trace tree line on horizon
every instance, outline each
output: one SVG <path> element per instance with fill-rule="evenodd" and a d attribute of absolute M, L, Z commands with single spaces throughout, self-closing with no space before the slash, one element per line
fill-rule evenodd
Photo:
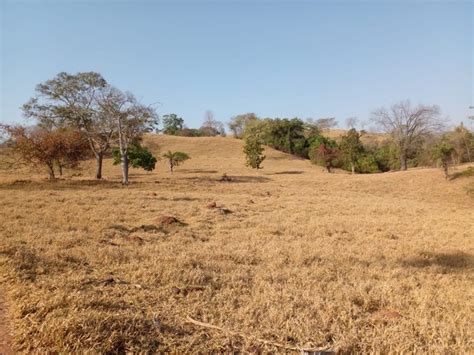
<path fill-rule="evenodd" d="M 161 116 L 163 127 L 158 129 L 159 117 L 153 105 L 145 105 L 138 101 L 132 93 L 122 91 L 110 85 L 99 73 L 89 72 L 70 74 L 64 72 L 36 87 L 35 96 L 22 106 L 23 115 L 37 124 L 31 127 L 1 124 L 0 129 L 9 137 L 8 144 L 24 162 L 47 167 L 50 179 L 55 179 L 55 169 L 61 176 L 63 168 L 76 168 L 81 161 L 94 157 L 96 161 L 95 179 L 101 179 L 103 160 L 106 154 L 112 154 L 114 164 L 121 164 L 123 185 L 129 183 L 129 166 L 153 171 L 157 160 L 146 147 L 141 146 L 142 136 L 148 132 L 161 132 L 165 134 L 190 137 L 226 136 L 224 124 L 214 118 L 212 111 L 207 111 L 202 126 L 196 129 L 186 127 L 183 119 L 174 113 Z M 247 167 L 260 169 L 265 158 L 263 145 L 269 146 L 280 151 L 304 158 L 327 169 L 339 168 L 355 173 L 375 173 L 441 163 L 447 177 L 448 165 L 473 161 L 474 147 L 474 134 L 462 124 L 448 131 L 442 123 L 439 106 L 414 105 L 407 100 L 396 103 L 389 108 L 380 108 L 372 112 L 371 121 L 385 134 L 382 139 L 376 139 L 364 130 L 356 130 L 357 118 L 347 118 L 346 124 L 350 129 L 337 139 L 328 138 L 327 132 L 338 125 L 335 118 L 327 118 L 302 120 L 298 118 L 259 118 L 252 112 L 231 117 L 228 127 L 234 137 L 245 141 L 244 150 Z M 185 152 L 167 152 L 163 157 L 168 160 L 170 171 L 190 157 Z"/>
<path fill-rule="evenodd" d="M 383 135 L 374 135 L 362 129 L 356 130 L 357 119 L 353 117 L 346 119 L 346 125 L 351 128 L 335 140 L 327 136 L 327 132 L 337 126 L 336 118 L 325 118 L 304 120 L 297 118 L 259 118 L 253 112 L 234 116 L 228 124 L 229 129 L 234 137 L 245 141 L 244 152 L 248 166 L 259 170 L 265 158 L 263 145 L 269 146 L 280 151 L 311 160 L 315 164 L 323 166 L 330 172 L 335 167 L 355 173 L 376 173 L 397 170 L 406 170 L 410 167 L 441 165 L 447 175 L 447 166 L 474 161 L 474 134 L 462 123 L 450 130 L 443 124 L 439 107 L 435 105 L 428 106 L 421 104 L 414 106 L 408 99 L 397 103 L 388 108 L 379 108 L 372 112 L 371 120 Z M 175 114 L 165 115 L 163 133 L 188 137 L 188 132 L 183 133 L 184 121 Z M 218 135 L 222 122 L 207 120 L 202 127 L 212 127 L 206 131 L 214 134 L 198 133 L 202 128 L 197 130 L 195 136 Z"/>

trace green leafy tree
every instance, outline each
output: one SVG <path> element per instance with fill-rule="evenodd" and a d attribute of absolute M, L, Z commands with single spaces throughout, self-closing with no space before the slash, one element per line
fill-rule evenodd
<path fill-rule="evenodd" d="M 157 160 L 148 149 L 142 146 L 138 143 L 134 143 L 129 147 L 128 152 L 128 157 L 130 166 L 134 168 L 142 168 L 147 171 L 154 171 Z M 119 149 L 113 149 L 113 164 L 116 165 L 120 164 L 122 159 Z"/>
<path fill-rule="evenodd" d="M 352 174 L 354 175 L 357 162 L 363 153 L 364 152 L 364 148 L 360 140 L 360 135 L 353 127 L 346 134 L 342 136 L 340 141 L 339 148 L 341 152 L 343 160 L 350 165 Z"/>
<path fill-rule="evenodd" d="M 183 130 L 184 126 L 184 121 L 180 116 L 179 118 L 176 114 L 172 113 L 173 114 L 168 114 L 163 116 L 163 133 L 170 135 L 176 135 Z"/>
<path fill-rule="evenodd" d="M 246 157 L 246 165 L 254 169 L 258 170 L 262 168 L 261 165 L 264 160 L 265 160 L 266 156 L 262 154 L 264 150 L 261 140 L 258 135 L 247 135 L 245 138 L 244 152 Z"/>
<path fill-rule="evenodd" d="M 380 172 L 380 170 L 376 158 L 373 154 L 369 153 L 363 153 L 363 154 L 359 156 L 356 163 L 358 172 L 363 173 L 376 173 Z"/>
<path fill-rule="evenodd" d="M 169 151 L 162 156 L 168 160 L 168 161 L 170 172 L 173 173 L 175 167 L 180 165 L 190 158 L 188 154 L 184 152 L 177 151 L 173 152 L 174 151 Z"/>
<path fill-rule="evenodd" d="M 452 155 L 455 151 L 455 150 L 454 146 L 445 140 L 443 139 L 440 143 L 435 146 L 433 153 L 433 157 L 441 162 L 441 166 L 443 170 L 445 177 L 446 181 L 449 177 L 449 173 L 448 169 L 449 167 L 449 163 L 452 159 Z"/>
<path fill-rule="evenodd" d="M 282 119 L 267 119 L 267 131 L 264 137 L 265 143 L 276 149 L 284 152 L 301 156 L 306 156 L 306 147 L 307 149 L 305 134 L 305 123 L 301 120 L 297 118 L 289 119 L 286 118 Z"/>

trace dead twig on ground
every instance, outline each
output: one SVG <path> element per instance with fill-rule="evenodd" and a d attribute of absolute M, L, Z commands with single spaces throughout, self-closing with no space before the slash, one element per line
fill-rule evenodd
<path fill-rule="evenodd" d="M 263 339 L 259 338 L 255 338 L 236 331 L 231 330 L 217 326 L 212 324 L 199 321 L 195 320 L 187 315 L 186 322 L 202 327 L 216 330 L 240 337 L 246 339 L 254 340 L 263 344 L 272 346 L 288 350 L 298 351 L 298 352 L 315 354 L 322 355 L 327 355 L 336 353 L 328 348 L 307 348 L 296 346 L 292 346 Z"/>

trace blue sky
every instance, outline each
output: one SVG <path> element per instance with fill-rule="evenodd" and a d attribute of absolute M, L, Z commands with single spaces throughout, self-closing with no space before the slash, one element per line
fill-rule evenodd
<path fill-rule="evenodd" d="M 96 71 L 102 73 L 108 81 L 121 89 L 131 91 L 145 103 L 161 102 L 157 112 L 164 114 L 173 112 L 182 116 L 189 127 L 197 127 L 202 123 L 205 110 L 212 110 L 217 119 L 224 121 L 239 113 L 253 112 L 262 117 L 336 117 L 342 127 L 346 117 L 354 116 L 367 121 L 373 109 L 409 98 L 415 103 L 438 104 L 452 123 L 464 121 L 469 114 L 468 106 L 473 105 L 474 6 L 472 1 L 210 1 L 22 1 L 0 0 L 1 42 L 1 102 L 0 121 L 5 122 L 22 122 L 22 115 L 19 107 L 33 95 L 35 85 L 53 77 L 59 72 Z"/>

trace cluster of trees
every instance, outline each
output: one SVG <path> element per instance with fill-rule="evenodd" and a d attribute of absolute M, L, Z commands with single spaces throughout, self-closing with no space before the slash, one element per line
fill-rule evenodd
<path fill-rule="evenodd" d="M 440 163 L 444 168 L 447 175 L 447 165 L 473 161 L 474 135 L 462 124 L 450 131 L 445 131 L 441 119 L 439 106 L 413 105 L 408 101 L 402 101 L 393 105 L 389 109 L 383 108 L 373 111 L 371 119 L 385 136 L 368 135 L 364 130 L 358 131 L 352 128 L 336 140 L 325 136 L 325 132 L 338 124 L 334 118 L 304 121 L 297 118 L 290 119 L 270 118 L 260 119 L 253 114 L 240 115 L 233 118 L 229 126 L 235 137 L 245 139 L 244 152 L 247 158 L 247 165 L 259 169 L 264 158 L 262 145 L 267 145 L 281 151 L 309 159 L 314 163 L 323 166 L 330 172 L 332 168 L 339 168 L 356 173 L 373 173 L 394 170 L 405 170 L 409 167 L 434 165 Z M 355 127 L 355 118 L 350 118 L 347 123 Z"/>
<path fill-rule="evenodd" d="M 212 111 L 206 111 L 205 115 L 205 119 L 201 127 L 197 129 L 191 128 L 186 127 L 183 119 L 174 113 L 170 114 L 163 115 L 163 129 L 161 130 L 164 134 L 181 136 L 192 137 L 202 137 L 225 136 L 226 134 L 224 124 L 220 121 L 216 120 Z"/>
<path fill-rule="evenodd" d="M 35 120 L 37 125 L 31 128 L 19 126 L 2 126 L 4 132 L 8 133 L 10 146 L 20 154 L 17 155 L 29 163 L 42 165 L 48 167 L 50 178 L 55 178 L 54 169 L 56 165 L 60 170 L 65 166 L 76 166 L 79 161 L 93 156 L 96 160 L 96 179 L 102 179 L 103 157 L 115 146 L 114 155 L 115 162 L 120 163 L 122 168 L 122 184 L 128 184 L 129 180 L 128 176 L 129 166 L 142 167 L 148 170 L 153 170 L 156 160 L 140 143 L 143 134 L 152 131 L 158 123 L 158 116 L 153 107 L 141 104 L 131 93 L 123 92 L 107 83 L 100 74 L 93 72 L 85 72 L 72 75 L 62 72 L 52 79 L 36 86 L 36 95 L 22 106 L 25 117 Z"/>
<path fill-rule="evenodd" d="M 35 127 L 0 125 L 0 130 L 9 136 L 9 145 L 24 162 L 45 166 L 51 179 L 55 179 L 55 170 L 61 175 L 63 168 L 74 168 L 83 160 L 94 157 L 96 161 L 96 178 L 101 179 L 104 156 L 111 150 L 114 164 L 120 164 L 122 169 L 122 184 L 129 184 L 129 166 L 153 171 L 157 160 L 147 149 L 140 144 L 143 134 L 157 129 L 158 116 L 153 107 L 142 104 L 131 93 L 123 92 L 109 84 L 100 74 L 93 72 L 85 72 L 76 74 L 60 73 L 54 78 L 38 85 L 35 96 L 22 106 L 25 117 L 36 121 Z M 325 132 L 338 125 L 334 117 L 303 121 L 298 118 L 259 118 L 252 112 L 233 117 L 228 125 L 234 137 L 245 140 L 244 150 L 247 165 L 259 170 L 265 158 L 263 145 L 267 145 L 281 151 L 309 159 L 314 163 L 323 166 L 330 172 L 332 168 L 340 168 L 356 173 L 373 173 L 399 169 L 404 171 L 410 166 L 441 164 L 447 177 L 449 165 L 474 161 L 474 134 L 462 124 L 449 131 L 445 130 L 442 123 L 439 106 L 413 105 L 408 101 L 402 101 L 387 108 L 381 108 L 373 111 L 371 121 L 385 134 L 383 140 L 355 129 L 357 118 L 348 118 L 346 124 L 352 128 L 336 140 L 326 136 Z M 162 133 L 185 136 L 225 136 L 224 124 L 216 119 L 211 111 L 207 111 L 203 125 L 198 129 L 187 129 L 183 119 L 175 114 L 164 115 Z M 185 152 L 170 152 L 162 156 L 169 162 L 170 171 L 190 158 Z"/>

